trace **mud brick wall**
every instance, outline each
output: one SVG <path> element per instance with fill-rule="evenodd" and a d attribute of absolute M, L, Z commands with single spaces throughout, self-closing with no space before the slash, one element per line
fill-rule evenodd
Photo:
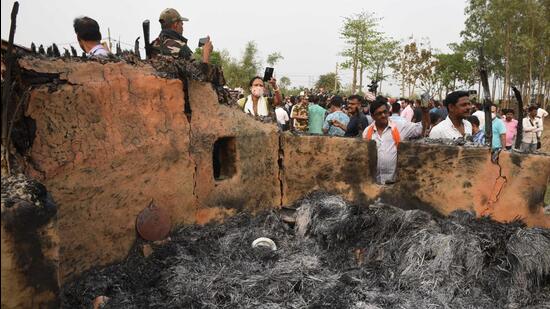
<path fill-rule="evenodd" d="M 51 193 L 59 208 L 57 216 L 60 253 L 59 270 L 61 282 L 93 266 L 106 264 L 124 258 L 136 237 L 135 224 L 136 217 L 152 198 L 156 204 L 169 212 L 173 225 L 209 222 L 243 209 L 256 210 L 280 204 L 280 184 L 278 178 L 278 138 L 275 126 L 259 124 L 241 112 L 219 104 L 210 84 L 190 81 L 188 94 L 192 112 L 189 120 L 183 112 L 185 97 L 181 80 L 158 77 L 152 68 L 119 63 L 78 62 L 50 61 L 30 58 L 19 62 L 23 69 L 42 74 L 58 75 L 60 82 L 54 87 L 50 84 L 37 87 L 31 93 L 26 115 L 36 122 L 36 136 L 29 153 L 32 163 L 28 167 L 28 173 L 41 180 Z M 213 175 L 212 151 L 214 142 L 221 137 L 235 137 L 236 152 L 235 175 L 228 179 L 215 181 Z"/>
<path fill-rule="evenodd" d="M 137 214 L 152 200 L 170 214 L 173 226 L 219 220 L 243 210 L 256 211 L 290 204 L 313 190 L 325 190 L 342 195 L 351 201 L 360 202 L 379 198 L 405 208 L 421 208 L 444 215 L 456 209 L 472 210 L 504 222 L 521 216 L 530 226 L 550 227 L 550 218 L 542 212 L 543 198 L 550 174 L 550 156 L 501 154 L 499 165 L 491 164 L 488 150 L 437 145 L 402 143 L 399 150 L 399 182 L 392 186 L 380 186 L 375 183 L 376 151 L 373 144 L 357 139 L 279 134 L 275 125 L 258 122 L 238 109 L 220 105 L 211 84 L 190 80 L 186 89 L 179 79 L 164 77 L 146 63 L 139 64 L 36 58 L 19 59 L 19 68 L 33 84 L 25 111 L 27 124 L 35 125 L 37 129 L 26 137 L 31 142 L 25 152 L 27 173 L 42 182 L 50 192 L 58 208 L 47 231 L 36 230 L 51 253 L 36 256 L 54 262 L 56 275 L 50 278 L 60 284 L 90 268 L 119 261 L 125 257 L 136 238 L 135 223 Z M 27 296 L 7 299 L 6 295 L 37 293 L 23 283 L 7 285 L 3 282 L 18 282 L 21 271 L 12 261 L 17 251 L 16 240 L 5 232 L 2 216 L 2 307 L 10 300 L 15 308 Z M 43 304 L 55 300 L 56 288 L 40 291 Z M 190 110 L 184 113 L 186 102 Z M 219 154 L 216 164 L 214 153 Z"/>
<path fill-rule="evenodd" d="M 380 197 L 385 202 L 407 209 L 420 209 L 446 215 L 457 209 L 472 211 L 479 215 L 489 215 L 497 221 L 510 221 L 521 217 L 528 225 L 546 227 L 550 227 L 550 216 L 544 214 L 544 195 L 550 176 L 550 156 L 514 154 L 504 152 L 500 154 L 499 164 L 492 164 L 489 149 L 402 142 L 398 154 L 398 182 L 390 186 L 380 186 L 375 183 L 373 176 L 376 170 L 376 151 L 373 145 L 357 139 L 315 136 L 296 136 L 285 133 L 282 137 L 284 156 L 284 185 L 283 204 L 290 204 L 312 190 L 324 190 L 340 194 L 352 201 L 361 201 Z"/>
<path fill-rule="evenodd" d="M 479 215 L 489 215 L 497 221 L 509 221 L 522 217 L 528 225 L 550 227 L 550 216 L 544 214 L 544 195 L 550 176 L 550 156 L 501 153 L 498 164 L 493 164 L 486 148 L 472 148 L 438 145 L 431 145 L 412 143 L 402 143 L 399 150 L 398 167 L 400 179 L 393 190 L 382 195 L 383 199 L 405 208 L 423 208 L 430 207 L 445 215 L 456 209 L 473 210 Z"/>
<path fill-rule="evenodd" d="M 363 201 L 374 198 L 380 193 L 381 187 L 375 184 L 376 162 L 376 149 L 374 144 L 365 142 L 359 139 L 317 136 L 298 136 L 287 133 L 281 136 L 282 141 L 284 186 L 283 204 L 287 205 L 292 203 L 306 194 L 314 190 L 322 190 L 342 195 L 351 201 Z"/>

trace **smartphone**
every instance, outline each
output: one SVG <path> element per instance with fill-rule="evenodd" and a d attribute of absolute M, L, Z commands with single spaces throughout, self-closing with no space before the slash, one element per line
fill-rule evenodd
<path fill-rule="evenodd" d="M 273 76 L 274 68 L 268 67 L 266 67 L 264 74 L 263 80 L 264 82 L 268 82 Z"/>
<path fill-rule="evenodd" d="M 205 45 L 208 40 L 208 37 L 203 37 L 205 38 L 200 38 L 199 41 L 198 46 L 199 48 Z"/>

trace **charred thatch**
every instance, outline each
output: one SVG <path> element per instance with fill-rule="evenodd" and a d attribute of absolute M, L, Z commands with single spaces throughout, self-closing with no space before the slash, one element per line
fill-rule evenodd
<path fill-rule="evenodd" d="M 548 230 L 528 228 L 517 222 L 507 224 L 497 223 L 486 218 L 478 219 L 466 212 L 458 212 L 447 218 L 436 218 L 425 212 L 417 210 L 406 211 L 386 205 L 357 206 L 348 204 L 339 197 L 318 193 L 309 196 L 297 203 L 298 213 L 295 227 L 291 228 L 280 220 L 275 212 L 267 212 L 254 217 L 242 213 L 220 225 L 190 226 L 177 230 L 166 245 L 153 245 L 154 251 L 148 258 L 142 255 L 143 243 L 137 242 L 126 261 L 101 269 L 92 270 L 63 288 L 63 308 L 82 308 L 88 306 L 97 295 L 111 297 L 105 308 L 389 308 L 425 308 L 429 307 L 466 308 L 538 307 L 550 301 L 550 256 L 550 236 Z M 250 244 L 256 237 L 273 238 L 279 250 L 253 249 Z"/>

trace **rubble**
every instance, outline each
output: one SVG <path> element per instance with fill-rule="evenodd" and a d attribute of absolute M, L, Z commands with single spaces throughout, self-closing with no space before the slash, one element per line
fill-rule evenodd
<path fill-rule="evenodd" d="M 500 223 L 462 211 L 455 212 L 447 218 L 435 217 L 421 210 L 405 210 L 378 203 L 370 205 L 350 205 L 340 197 L 318 192 L 307 196 L 294 204 L 299 208 L 294 228 L 281 220 L 276 212 L 270 211 L 254 216 L 241 213 L 221 224 L 182 227 L 173 233 L 171 242 L 156 247 L 150 257 L 143 257 L 140 249 L 144 244 L 139 240 L 125 261 L 100 269 L 92 269 L 62 288 L 62 308 L 81 308 L 89 306 L 98 294 L 110 297 L 104 308 L 385 308 L 389 307 L 408 308 L 444 307 L 449 308 L 539 308 L 550 301 L 550 250 L 550 233 L 549 229 L 527 228 L 520 222 Z M 251 248 L 250 243 L 259 236 L 269 237 L 277 243 L 277 252 L 266 248 Z"/>

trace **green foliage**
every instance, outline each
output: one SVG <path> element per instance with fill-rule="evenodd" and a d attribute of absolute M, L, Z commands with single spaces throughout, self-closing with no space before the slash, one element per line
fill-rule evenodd
<path fill-rule="evenodd" d="M 222 52 L 218 51 L 212 51 L 210 57 L 210 63 L 214 65 L 221 66 L 223 66 L 223 62 L 224 60 L 222 54 Z M 198 61 L 202 61 L 202 48 L 196 48 L 193 55 L 193 58 Z"/>
<path fill-rule="evenodd" d="M 288 77 L 284 76 L 280 78 L 278 82 L 279 86 L 283 91 L 287 90 L 290 86 L 291 85 L 291 81 Z"/>
<path fill-rule="evenodd" d="M 371 72 L 373 79 L 383 80 L 385 76 L 383 74 L 386 63 L 393 58 L 393 50 L 397 43 L 389 39 L 385 38 L 381 32 L 377 30 L 379 19 L 375 17 L 372 13 L 363 12 L 345 18 L 343 27 L 340 34 L 346 45 L 345 49 L 340 53 L 346 60 L 340 65 L 344 69 L 351 69 L 353 73 L 353 78 L 351 86 L 351 92 L 355 93 L 357 90 L 357 84 L 359 81 L 359 92 L 362 92 L 363 80 L 363 76 L 364 72 Z"/>
<path fill-rule="evenodd" d="M 225 50 L 221 51 L 214 51 L 211 53 L 210 62 L 212 64 L 221 66 L 223 70 L 227 85 L 232 88 L 237 88 L 248 89 L 248 85 L 251 78 L 260 74 L 262 63 L 258 56 L 258 48 L 254 40 L 246 43 L 243 54 L 240 59 L 236 59 L 230 56 L 229 52 Z M 284 59 L 280 53 L 276 52 L 269 55 L 266 62 L 271 66 L 273 66 L 281 60 Z M 200 61 L 202 58 L 202 48 L 197 48 L 194 53 L 194 58 Z M 290 87 L 290 79 L 282 77 L 280 82 L 283 83 L 283 88 Z"/>
<path fill-rule="evenodd" d="M 315 85 L 316 88 L 323 88 L 328 91 L 332 91 L 335 90 L 335 86 L 336 86 L 336 90 L 340 90 L 341 84 L 337 75 L 333 72 L 322 75 L 320 75 L 318 80 Z"/>
<path fill-rule="evenodd" d="M 248 89 L 248 85 L 251 78 L 259 74 L 261 63 L 258 57 L 258 50 L 255 42 L 251 41 L 246 44 L 245 49 L 240 60 L 231 57 L 227 51 L 221 52 L 222 66 L 227 85 L 233 88 L 239 87 L 243 89 Z"/>
<path fill-rule="evenodd" d="M 465 13 L 467 17 L 465 24 L 465 29 L 461 34 L 464 41 L 460 44 L 470 61 L 478 61 L 481 49 L 485 59 L 485 66 L 494 77 L 504 81 L 502 96 L 507 100 L 509 93 L 510 85 L 514 84 L 523 90 L 524 101 L 528 100 L 535 87 L 538 86 L 537 92 L 542 94 L 542 87 L 548 93 L 548 82 L 550 78 L 550 43 L 550 2 L 546 0 L 469 0 Z"/>
<path fill-rule="evenodd" d="M 269 54 L 266 61 L 267 63 L 270 67 L 274 67 L 276 63 L 280 62 L 279 61 L 284 59 L 284 57 L 279 52 L 276 52 Z"/>

